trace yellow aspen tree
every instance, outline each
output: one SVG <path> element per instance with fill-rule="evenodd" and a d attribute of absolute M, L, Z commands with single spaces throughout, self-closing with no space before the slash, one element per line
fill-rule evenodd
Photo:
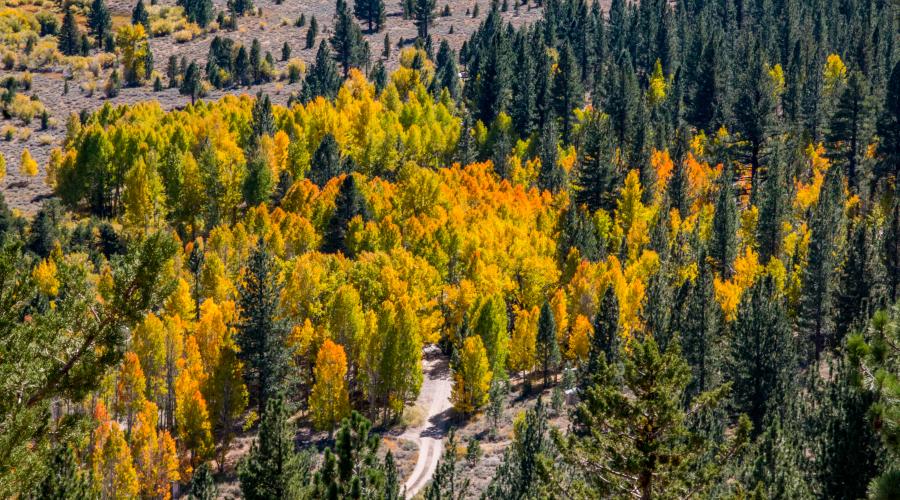
<path fill-rule="evenodd" d="M 451 399 L 456 410 L 464 414 L 470 415 L 474 413 L 487 402 L 492 375 L 489 365 L 488 356 L 480 336 L 471 336 L 466 338 L 459 356 L 459 365 L 454 377 L 454 384 L 452 390 Z"/>
<path fill-rule="evenodd" d="M 184 278 L 179 278 L 178 282 L 175 289 L 165 302 L 164 307 L 166 313 L 170 315 L 177 315 L 183 320 L 188 321 L 194 318 L 195 312 L 194 301 L 192 297 L 189 283 Z"/>
<path fill-rule="evenodd" d="M 218 361 L 220 348 L 228 335 L 228 330 L 222 311 L 216 302 L 211 299 L 205 299 L 201 305 L 199 319 L 196 325 L 194 334 L 198 347 L 201 361 L 205 373 L 210 373 Z"/>
<path fill-rule="evenodd" d="M 136 413 L 142 408 L 145 398 L 146 380 L 138 356 L 133 352 L 127 352 L 124 357 L 119 371 L 116 389 L 115 411 L 118 415 L 124 417 L 127 428 L 131 428 Z"/>
<path fill-rule="evenodd" d="M 536 306 L 529 310 L 516 308 L 514 314 L 514 325 L 511 336 L 508 363 L 510 369 L 515 372 L 530 372 L 537 364 L 536 353 L 537 320 L 540 312 Z"/>
<path fill-rule="evenodd" d="M 148 167 L 143 159 L 138 158 L 137 163 L 125 174 L 123 203 L 125 212 L 124 219 L 128 227 L 146 232 L 152 228 L 157 227 L 164 221 L 165 211 L 165 197 L 161 179 L 155 168 Z"/>
<path fill-rule="evenodd" d="M 3 154 L 1 152 L 0 154 L 0 182 L 2 182 L 4 178 L 5 179 L 7 172 L 7 167 L 6 160 Z"/>
<path fill-rule="evenodd" d="M 556 335 L 557 341 L 560 346 L 565 346 L 568 342 L 568 331 L 569 327 L 568 312 L 567 297 L 564 290 L 561 288 L 555 292 L 550 301 L 551 310 L 552 310 L 556 326 Z"/>
<path fill-rule="evenodd" d="M 224 466 L 225 457 L 234 436 L 234 430 L 235 424 L 247 407 L 248 401 L 248 391 L 243 378 L 243 365 L 238 358 L 236 346 L 230 338 L 226 338 L 218 353 L 217 360 L 203 389 L 208 405 L 209 414 L 212 421 L 212 428 L 217 445 L 216 454 L 220 467 Z"/>
<path fill-rule="evenodd" d="M 200 279 L 202 294 L 204 297 L 213 299 L 218 302 L 226 300 L 233 287 L 226 274 L 225 265 L 216 253 L 207 253 L 201 273 Z"/>
<path fill-rule="evenodd" d="M 100 497 L 110 499 L 125 499 L 136 498 L 139 493 L 139 485 L 137 473 L 133 465 L 131 453 L 123 432 L 117 422 L 111 420 L 103 403 L 99 402 L 95 408 L 94 416 L 98 423 L 92 435 L 94 451 L 91 456 L 94 484 Z"/>
<path fill-rule="evenodd" d="M 568 348 L 566 352 L 567 359 L 573 360 L 579 364 L 587 359 L 590 348 L 590 344 L 593 334 L 593 327 L 586 316 L 579 314 L 574 321 L 568 341 Z"/>
<path fill-rule="evenodd" d="M 20 164 L 19 168 L 20 174 L 29 177 L 35 177 L 38 173 L 38 167 L 37 163 L 33 158 L 31 154 L 27 148 L 24 148 L 21 155 Z"/>
<path fill-rule="evenodd" d="M 156 315 L 151 312 L 144 319 L 135 329 L 132 338 L 132 348 L 138 358 L 146 379 L 146 397 L 158 404 L 162 404 L 167 393 L 166 376 L 166 339 L 167 333 L 165 325 Z"/>
<path fill-rule="evenodd" d="M 159 408 L 152 402 L 145 401 L 142 410 L 138 415 L 131 433 L 132 456 L 139 480 L 141 496 L 145 498 L 167 499 L 171 498 L 171 487 L 173 483 L 179 480 L 179 466 L 175 443 L 168 431 L 157 432 Z"/>
<path fill-rule="evenodd" d="M 324 342 L 317 355 L 315 369 L 315 381 L 309 401 L 310 412 L 317 429 L 333 431 L 335 425 L 349 413 L 349 399 L 345 382 L 347 371 L 347 358 L 343 348 L 329 339 Z"/>
<path fill-rule="evenodd" d="M 178 431 L 181 442 L 188 451 L 190 468 L 185 471 L 185 477 L 190 476 L 193 467 L 204 459 L 208 458 L 214 450 L 208 411 L 206 401 L 200 389 L 201 383 L 197 378 L 197 371 L 203 372 L 199 362 L 199 353 L 190 335 L 186 343 L 186 353 L 190 353 L 183 359 L 179 363 L 181 369 L 175 383 L 175 419 L 178 425 Z"/>

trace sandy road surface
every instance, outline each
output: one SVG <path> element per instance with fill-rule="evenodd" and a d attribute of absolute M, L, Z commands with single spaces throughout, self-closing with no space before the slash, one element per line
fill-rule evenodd
<path fill-rule="evenodd" d="M 436 346 L 428 346 L 423 355 L 423 384 L 416 404 L 427 411 L 426 418 L 421 425 L 407 429 L 400 437 L 417 443 L 419 447 L 418 458 L 414 469 L 405 484 L 406 498 L 412 498 L 429 482 L 436 468 L 443 451 L 443 439 L 449 427 L 452 405 L 450 401 L 452 385 L 448 360 Z"/>

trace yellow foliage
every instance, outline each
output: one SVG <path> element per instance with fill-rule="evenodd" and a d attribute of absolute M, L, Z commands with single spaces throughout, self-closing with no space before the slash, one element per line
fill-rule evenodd
<path fill-rule="evenodd" d="M 578 315 L 573 325 L 571 334 L 568 340 L 568 348 L 566 352 L 566 358 L 574 361 L 580 363 L 586 360 L 588 356 L 590 347 L 591 339 L 593 335 L 593 327 L 588 319 L 583 315 Z"/>
<path fill-rule="evenodd" d="M 488 392 L 492 376 L 489 366 L 488 356 L 480 336 L 476 335 L 466 338 L 460 353 L 459 367 L 454 375 L 454 383 L 451 398 L 455 409 L 464 414 L 471 414 L 475 412 L 487 402 Z"/>
<path fill-rule="evenodd" d="M 847 76 L 847 68 L 838 54 L 830 54 L 827 58 L 824 69 L 824 85 L 826 93 L 830 93 L 834 92 L 836 88 L 843 84 Z"/>
<path fill-rule="evenodd" d="M 33 269 L 32 276 L 40 291 L 44 294 L 50 297 L 56 296 L 59 291 L 60 282 L 57 276 L 57 267 L 55 262 L 51 259 L 44 259 Z"/>
<path fill-rule="evenodd" d="M 38 167 L 37 163 L 33 158 L 31 154 L 27 148 L 24 148 L 21 155 L 20 164 L 19 170 L 20 174 L 28 177 L 32 177 L 38 175 Z"/>
<path fill-rule="evenodd" d="M 514 308 L 514 325 L 510 340 L 509 355 L 507 361 L 510 369 L 515 372 L 528 372 L 534 369 L 537 363 L 536 352 L 537 325 L 539 316 L 539 309 L 533 306 L 530 310 Z"/>
<path fill-rule="evenodd" d="M 349 413 L 349 399 L 345 382 L 347 370 L 347 359 L 343 347 L 329 340 L 325 340 L 316 357 L 315 370 L 315 383 L 312 388 L 309 400 L 310 412 L 317 428 L 324 430 L 333 430 L 335 425 Z"/>

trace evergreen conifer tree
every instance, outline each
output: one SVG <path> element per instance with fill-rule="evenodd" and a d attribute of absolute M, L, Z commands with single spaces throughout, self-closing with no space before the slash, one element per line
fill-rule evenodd
<path fill-rule="evenodd" d="M 344 79 L 348 75 L 350 68 L 364 66 L 367 56 L 364 49 L 364 41 L 361 30 L 351 15 L 346 0 L 337 0 L 336 9 L 333 25 L 333 33 L 329 41 L 335 54 L 335 58 L 342 67 Z"/>
<path fill-rule="evenodd" d="M 556 334 L 556 323 L 549 302 L 545 302 L 540 311 L 538 326 L 538 331 L 536 340 L 537 354 L 542 367 L 543 379 L 543 386 L 547 388 L 550 372 L 555 370 L 561 359 Z"/>
<path fill-rule="evenodd" d="M 188 500 L 215 500 L 218 496 L 218 490 L 215 484 L 211 469 L 208 463 L 204 463 L 195 469 L 190 485 L 188 496 Z"/>
<path fill-rule="evenodd" d="M 334 136 L 330 133 L 326 133 L 319 144 L 314 153 L 311 162 L 308 178 L 320 187 L 323 187 L 328 181 L 342 173 L 342 164 L 340 156 L 339 148 Z"/>
<path fill-rule="evenodd" d="M 865 177 L 864 166 L 867 161 L 868 148 L 873 131 L 873 120 L 872 103 L 867 81 L 861 72 L 855 71 L 850 74 L 848 81 L 839 98 L 826 135 L 829 155 L 834 163 L 846 169 L 846 179 L 851 193 L 858 193 Z"/>
<path fill-rule="evenodd" d="M 71 56 L 80 54 L 81 50 L 81 40 L 82 36 L 79 29 L 74 15 L 71 8 L 67 8 L 64 15 L 61 29 L 57 37 L 59 50 L 62 54 Z"/>
<path fill-rule="evenodd" d="M 308 102 L 319 96 L 321 96 L 327 99 L 332 99 L 336 96 L 341 84 L 341 77 L 328 49 L 326 44 L 322 41 L 317 52 L 314 64 L 309 69 L 306 74 L 301 92 L 301 101 Z"/>
<path fill-rule="evenodd" d="M 144 25 L 145 31 L 149 32 L 150 28 L 149 13 L 146 8 L 143 0 L 138 0 L 132 12 L 132 24 L 139 24 Z"/>
<path fill-rule="evenodd" d="M 734 274 L 733 264 L 737 255 L 737 230 L 739 219 L 737 208 L 737 202 L 734 191 L 732 174 L 730 168 L 726 166 L 723 171 L 720 178 L 718 195 L 713 219 L 712 236 L 710 251 L 712 257 L 723 277 L 727 279 Z"/>
<path fill-rule="evenodd" d="M 334 214 L 328 224 L 323 240 L 322 251 L 328 253 L 347 252 L 345 241 L 349 221 L 359 215 L 365 221 L 369 219 L 369 213 L 366 201 L 358 186 L 354 174 L 345 176 L 335 202 L 336 206 Z"/>
<path fill-rule="evenodd" d="M 266 408 L 267 400 L 279 392 L 287 374 L 287 355 L 285 341 L 288 331 L 278 312 L 281 286 L 273 257 L 268 251 L 261 238 L 249 258 L 244 279 L 238 288 L 241 317 L 238 327 L 237 342 L 241 359 L 244 363 L 244 374 L 252 399 L 256 400 L 260 414 Z"/>
<path fill-rule="evenodd" d="M 93 0 L 87 21 L 87 25 L 91 34 L 92 34 L 99 45 L 104 41 L 111 31 L 111 16 L 104 0 Z"/>
<path fill-rule="evenodd" d="M 435 16 L 436 0 L 414 0 L 413 16 L 418 32 L 419 39 L 424 40 L 429 39 L 429 30 L 434 21 Z"/>
<path fill-rule="evenodd" d="M 575 118 L 574 111 L 582 106 L 583 98 L 583 91 L 581 85 L 581 75 L 580 70 L 570 45 L 566 43 L 560 51 L 560 57 L 556 73 L 554 74 L 552 91 L 553 99 L 553 107 L 560 124 L 561 140 L 566 144 L 571 142 L 574 122 Z"/>
<path fill-rule="evenodd" d="M 764 430 L 763 422 L 767 412 L 781 403 L 794 366 L 794 351 L 790 327 L 787 322 L 782 298 L 777 295 L 772 277 L 764 277 L 747 290 L 738 308 L 738 314 L 735 322 L 728 363 L 729 377 L 732 382 L 733 401 L 735 412 L 745 414 L 750 418 L 755 434 Z"/>
<path fill-rule="evenodd" d="M 294 446 L 294 438 L 295 430 L 289 420 L 282 395 L 270 397 L 261 416 L 258 438 L 252 445 L 249 453 L 239 466 L 238 473 L 242 495 L 249 500 L 258 500 L 278 498 L 293 498 L 302 484 L 304 472 Z"/>
<path fill-rule="evenodd" d="M 810 344 L 811 357 L 817 361 L 830 340 L 834 292 L 836 284 L 837 247 L 844 223 L 843 211 L 844 205 L 844 197 L 842 177 L 840 169 L 835 168 L 828 171 L 810 224 L 811 235 L 806 268 L 802 278 L 803 284 L 798 314 L 798 326 Z"/>
<path fill-rule="evenodd" d="M 552 122 L 548 122 L 542 131 L 540 143 L 540 153 L 541 166 L 538 178 L 538 187 L 543 190 L 547 190 L 554 193 L 558 192 L 566 187 L 566 173 L 558 161 L 558 135 L 556 125 Z"/>

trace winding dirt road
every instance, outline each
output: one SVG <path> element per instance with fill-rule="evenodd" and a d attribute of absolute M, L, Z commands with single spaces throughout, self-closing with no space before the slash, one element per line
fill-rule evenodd
<path fill-rule="evenodd" d="M 448 360 L 436 346 L 428 346 L 423 353 L 423 371 L 424 379 L 416 405 L 427 410 L 426 418 L 421 425 L 407 429 L 400 437 L 417 443 L 419 447 L 418 459 L 412 472 L 405 484 L 406 498 L 412 498 L 431 480 L 443 451 L 443 439 L 449 427 L 452 405 L 450 400 L 452 385 Z"/>

